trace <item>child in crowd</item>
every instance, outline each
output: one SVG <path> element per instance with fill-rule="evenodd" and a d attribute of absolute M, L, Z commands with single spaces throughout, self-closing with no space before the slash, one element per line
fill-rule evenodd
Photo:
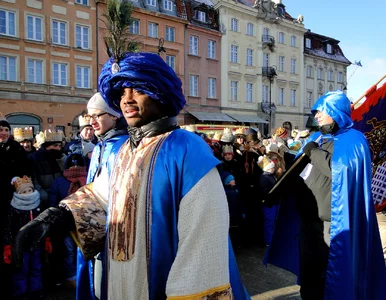
<path fill-rule="evenodd" d="M 18 177 L 14 177 L 11 182 L 15 189 L 9 210 L 6 227 L 4 241 L 5 246 L 3 255 L 5 264 L 11 264 L 12 260 L 11 248 L 13 240 L 20 228 L 21 228 L 40 214 L 40 195 L 38 191 L 34 189 L 33 183 L 29 177 L 23 176 L 22 178 Z M 14 299 L 40 299 L 42 296 L 42 274 L 41 251 L 41 245 L 37 245 L 36 249 L 28 250 L 24 252 L 24 262 L 21 268 L 14 268 L 12 271 L 13 293 Z M 49 238 L 45 239 L 45 250 L 51 254 L 52 248 Z"/>
<path fill-rule="evenodd" d="M 259 167 L 263 170 L 263 172 L 260 177 L 260 185 L 263 195 L 267 195 L 272 188 L 276 184 L 277 180 L 275 176 L 275 169 L 276 171 L 275 163 L 271 160 L 265 155 L 259 157 L 258 162 Z M 264 241 L 266 245 L 269 245 L 272 238 L 277 211 L 277 205 L 273 205 L 275 206 L 269 207 L 263 206 L 264 224 Z"/>
<path fill-rule="evenodd" d="M 69 195 L 75 193 L 78 189 L 86 184 L 87 174 L 87 160 L 81 153 L 74 153 L 67 156 L 64 167 L 63 177 L 60 177 L 54 180 L 49 193 L 49 203 L 50 207 L 56 207 L 59 203 L 62 200 Z M 77 247 L 74 241 L 70 235 L 66 235 L 65 237 L 59 236 L 52 240 L 54 247 L 55 260 L 54 264 L 58 265 L 55 269 L 59 270 L 63 269 L 67 287 L 74 289 L 76 286 L 76 275 L 77 255 L 76 251 Z M 57 280 L 62 281 L 61 274 L 57 274 Z M 64 249 L 62 246 L 64 241 Z"/>

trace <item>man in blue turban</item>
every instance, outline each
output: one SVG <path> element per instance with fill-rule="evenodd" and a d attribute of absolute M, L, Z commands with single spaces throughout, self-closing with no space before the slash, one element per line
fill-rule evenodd
<path fill-rule="evenodd" d="M 328 92 L 317 100 L 312 110 L 320 130 L 311 137 L 311 141 L 304 146 L 302 151 L 311 161 L 294 182 L 292 189 L 284 192 L 294 195 L 282 201 L 273 239 L 267 254 L 268 262 L 282 267 L 299 275 L 300 292 L 302 299 L 386 299 L 382 287 L 386 281 L 386 273 L 377 221 L 371 191 L 371 159 L 367 140 L 362 133 L 352 128 L 353 122 L 350 116 L 350 101 L 342 91 Z M 296 198 L 296 203 L 289 203 Z M 293 214 L 296 206 L 297 214 Z M 298 222 L 297 227 L 292 225 Z"/>
<path fill-rule="evenodd" d="M 69 228 L 75 228 L 74 233 L 86 261 L 101 251 L 103 269 L 99 281 L 88 286 L 89 291 L 78 291 L 78 299 L 94 299 L 94 293 L 101 299 L 205 299 L 249 299 L 239 277 L 235 258 L 229 240 L 229 214 L 226 196 L 216 166 L 220 163 L 200 136 L 178 128 L 176 117 L 185 104 L 181 82 L 174 72 L 158 55 L 147 53 L 127 53 L 119 60 L 111 58 L 104 66 L 99 79 L 99 91 L 110 107 L 122 113 L 128 124 L 130 138 L 120 149 L 111 172 L 108 207 L 103 208 L 98 202 L 98 195 L 90 196 L 85 204 L 73 209 L 72 199 L 62 201 L 55 214 L 71 215 L 66 220 L 71 220 Z M 43 213 L 42 221 L 46 227 L 53 213 Z M 86 230 L 79 224 L 99 224 Z M 39 227 L 38 222 L 29 227 Z"/>

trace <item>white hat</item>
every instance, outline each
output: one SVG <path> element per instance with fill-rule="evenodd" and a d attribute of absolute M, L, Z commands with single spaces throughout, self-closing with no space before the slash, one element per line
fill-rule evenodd
<path fill-rule="evenodd" d="M 100 93 L 97 93 L 93 95 L 88 102 L 87 107 L 87 109 L 98 109 L 116 117 L 121 117 L 121 114 L 109 107 L 102 97 Z"/>

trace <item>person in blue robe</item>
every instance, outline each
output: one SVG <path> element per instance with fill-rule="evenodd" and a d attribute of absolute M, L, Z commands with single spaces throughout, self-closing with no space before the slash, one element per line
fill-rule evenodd
<path fill-rule="evenodd" d="M 371 190 L 371 158 L 367 141 L 362 133 L 352 128 L 353 124 L 350 115 L 350 101 L 342 91 L 328 92 L 318 100 L 311 110 L 319 124 L 319 131 L 313 135 L 298 157 L 303 153 L 309 158 L 309 162 L 299 175 L 292 175 L 292 184 L 287 184 L 286 197 L 281 203 L 272 242 L 266 254 L 265 263 L 271 263 L 291 271 L 298 275 L 298 281 L 301 287 L 300 291 L 302 299 L 385 299 L 384 291 L 380 288 L 386 281 L 386 273 L 377 221 L 373 204 Z"/>

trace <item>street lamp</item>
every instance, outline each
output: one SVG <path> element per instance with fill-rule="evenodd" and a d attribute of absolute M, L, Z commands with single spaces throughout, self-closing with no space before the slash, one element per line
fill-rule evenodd
<path fill-rule="evenodd" d="M 272 104 L 272 84 L 274 80 L 275 77 L 277 77 L 276 68 L 275 64 L 274 66 L 267 67 L 263 67 L 262 71 L 262 75 L 267 77 L 268 78 L 270 83 L 269 90 L 269 100 L 268 105 L 267 107 L 267 103 L 262 102 L 262 105 L 263 111 L 268 112 L 269 116 L 269 132 L 271 132 L 272 128 L 272 111 L 276 108 L 274 104 L 273 102 Z"/>

